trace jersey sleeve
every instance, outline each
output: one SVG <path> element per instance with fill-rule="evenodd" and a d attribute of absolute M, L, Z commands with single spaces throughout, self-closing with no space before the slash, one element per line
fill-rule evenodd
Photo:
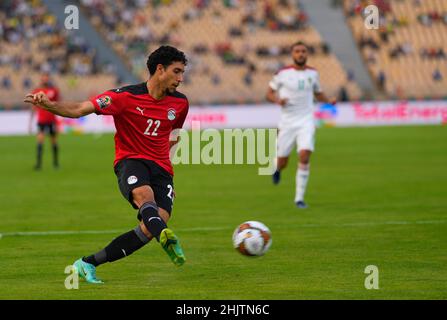
<path fill-rule="evenodd" d="M 95 113 L 99 115 L 117 115 L 121 113 L 123 108 L 122 101 L 124 97 L 124 93 L 118 93 L 112 90 L 105 92 L 90 99 L 93 104 L 95 108 Z"/>
<path fill-rule="evenodd" d="M 321 85 L 320 82 L 320 78 L 318 73 L 316 73 L 315 77 L 315 81 L 313 87 L 314 94 L 315 93 L 321 93 L 322 91 Z"/>
<path fill-rule="evenodd" d="M 59 89 L 55 88 L 55 94 L 54 101 L 59 101 L 61 100 L 60 96 L 60 92 Z"/>
<path fill-rule="evenodd" d="M 280 74 L 278 73 L 276 74 L 275 74 L 269 83 L 269 87 L 275 91 L 279 90 L 279 89 L 281 85 L 280 78 Z"/>
<path fill-rule="evenodd" d="M 189 109 L 189 103 L 187 100 L 186 105 L 186 106 L 183 111 L 177 119 L 174 125 L 173 124 L 173 129 L 180 129 L 182 128 L 187 116 Z"/>

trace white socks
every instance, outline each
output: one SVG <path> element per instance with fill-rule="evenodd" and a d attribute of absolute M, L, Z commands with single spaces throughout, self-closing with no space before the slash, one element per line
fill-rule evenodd
<path fill-rule="evenodd" d="M 295 202 L 302 201 L 304 201 L 304 197 L 310 172 L 310 166 L 309 164 L 305 165 L 300 163 L 296 174 L 296 187 Z"/>

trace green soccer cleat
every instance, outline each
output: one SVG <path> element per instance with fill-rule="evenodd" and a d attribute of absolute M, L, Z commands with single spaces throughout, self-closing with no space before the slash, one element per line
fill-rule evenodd
<path fill-rule="evenodd" d="M 100 284 L 105 283 L 100 279 L 96 278 L 96 267 L 93 265 L 83 261 L 82 258 L 74 262 L 73 266 L 76 270 L 79 276 L 84 279 L 89 283 L 96 284 Z"/>
<path fill-rule="evenodd" d="M 177 237 L 171 229 L 166 228 L 161 231 L 160 237 L 160 243 L 162 247 L 166 252 L 175 265 L 179 266 L 183 265 L 186 259 Z"/>

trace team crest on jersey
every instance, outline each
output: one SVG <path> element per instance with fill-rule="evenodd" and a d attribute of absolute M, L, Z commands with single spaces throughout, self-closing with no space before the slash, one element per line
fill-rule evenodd
<path fill-rule="evenodd" d="M 101 109 L 103 109 L 111 105 L 112 101 L 111 97 L 109 96 L 103 96 L 99 98 L 96 101 Z"/>
<path fill-rule="evenodd" d="M 133 176 L 129 176 L 127 180 L 128 184 L 130 185 L 135 184 L 138 180 L 138 178 L 136 176 L 132 175 Z"/>
<path fill-rule="evenodd" d="M 173 108 L 169 109 L 167 115 L 168 119 L 172 121 L 176 119 L 176 113 L 175 109 L 171 109 Z"/>

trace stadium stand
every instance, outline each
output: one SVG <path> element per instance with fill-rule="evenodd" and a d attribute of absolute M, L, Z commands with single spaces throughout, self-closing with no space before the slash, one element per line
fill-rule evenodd
<path fill-rule="evenodd" d="M 190 60 L 182 91 L 189 96 L 192 104 L 263 103 L 267 84 L 274 72 L 291 61 L 288 52 L 289 45 L 299 39 L 309 43 L 311 53 L 309 64 L 320 71 L 322 84 L 328 95 L 348 100 L 362 99 L 363 94 L 352 75 L 346 71 L 329 46 L 311 24 L 299 1 L 293 0 L 181 0 L 78 0 L 82 11 L 133 73 L 143 80 L 147 78 L 146 60 L 148 52 L 163 44 L 173 44 L 185 50 Z M 389 99 L 429 99 L 446 97 L 447 79 L 447 2 L 440 0 L 339 0 L 331 3 L 343 3 L 348 22 L 373 80 Z M 64 99 L 77 100 L 118 85 L 113 66 L 101 63 L 92 47 L 81 37 L 75 36 L 57 25 L 57 20 L 40 0 L 6 0 L 0 2 L 0 106 L 8 108 L 20 105 L 23 94 L 36 86 L 41 72 L 49 71 L 60 88 Z M 370 4 L 378 5 L 381 14 L 379 30 L 369 30 L 364 27 L 363 9 Z"/>
<path fill-rule="evenodd" d="M 80 0 L 83 10 L 90 18 L 91 23 L 99 29 L 110 44 L 142 81 L 148 77 L 145 65 L 147 54 L 161 44 L 169 43 L 180 47 L 188 53 L 190 63 L 182 91 L 186 93 L 193 104 L 238 103 L 257 103 L 265 101 L 265 94 L 268 82 L 276 71 L 285 64 L 290 64 L 289 47 L 294 41 L 301 40 L 309 44 L 311 48 L 309 63 L 320 71 L 322 84 L 329 96 L 338 96 L 340 92 L 351 100 L 361 98 L 362 93 L 355 81 L 343 68 L 338 60 L 316 30 L 310 25 L 306 13 L 299 7 L 299 1 L 282 0 L 258 1 L 249 0 L 241 1 L 224 0 L 220 1 L 194 0 L 185 1 L 165 0 L 152 1 L 144 0 L 133 1 L 91 0 Z"/>
<path fill-rule="evenodd" d="M 442 98 L 447 97 L 447 65 L 446 61 L 447 39 L 447 1 L 441 0 L 396 0 L 392 1 L 382 0 L 344 0 L 344 8 L 350 25 L 371 75 L 381 89 L 392 99 L 419 99 Z M 364 8 L 372 3 L 379 8 L 380 18 L 379 30 L 369 30 L 364 27 Z"/>
<path fill-rule="evenodd" d="M 57 20 L 40 1 L 6 0 L 0 2 L 0 108 L 8 109 L 23 106 L 22 101 L 24 95 L 38 85 L 39 79 L 42 72 L 49 72 L 59 88 L 64 99 L 75 100 L 83 99 L 97 93 L 104 87 L 116 87 L 116 78 L 111 72 L 111 66 L 100 64 L 96 58 L 96 52 L 89 47 L 82 38 L 72 36 L 57 25 Z"/>

